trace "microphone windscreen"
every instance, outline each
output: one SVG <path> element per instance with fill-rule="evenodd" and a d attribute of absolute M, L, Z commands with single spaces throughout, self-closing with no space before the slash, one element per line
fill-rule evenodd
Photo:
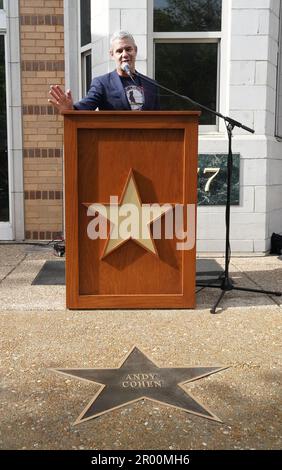
<path fill-rule="evenodd" d="M 125 62 L 121 64 L 121 69 L 128 74 L 131 74 L 130 68 L 128 63 L 126 62 Z"/>

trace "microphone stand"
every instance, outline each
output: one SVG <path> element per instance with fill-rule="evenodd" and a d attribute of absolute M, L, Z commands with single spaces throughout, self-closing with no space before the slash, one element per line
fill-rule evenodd
<path fill-rule="evenodd" d="M 215 315 L 217 307 L 218 307 L 226 292 L 234 290 L 258 293 L 277 296 L 281 296 L 282 293 L 277 291 L 269 291 L 261 289 L 254 289 L 235 286 L 229 274 L 229 267 L 231 255 L 230 242 L 230 220 L 231 198 L 231 185 L 233 164 L 232 141 L 232 132 L 235 127 L 241 128 L 250 133 L 254 133 L 254 130 L 231 118 L 209 108 L 199 103 L 184 95 L 180 94 L 135 71 L 135 75 L 148 82 L 180 98 L 201 109 L 205 110 L 214 115 L 224 120 L 228 135 L 228 153 L 227 176 L 226 210 L 226 227 L 225 250 L 225 268 L 223 272 L 217 280 L 222 282 L 219 284 L 206 284 L 203 282 L 197 282 L 196 285 L 202 288 L 210 288 L 221 289 L 221 293 L 218 299 L 209 311 Z"/>

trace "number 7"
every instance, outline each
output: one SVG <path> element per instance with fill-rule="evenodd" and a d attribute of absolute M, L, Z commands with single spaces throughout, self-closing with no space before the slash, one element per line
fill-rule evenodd
<path fill-rule="evenodd" d="M 218 174 L 220 172 L 220 168 L 205 168 L 204 170 L 204 174 L 211 173 L 212 173 L 212 176 L 208 179 L 206 184 L 205 187 L 205 192 L 208 192 L 210 190 L 210 186 L 213 180 Z"/>

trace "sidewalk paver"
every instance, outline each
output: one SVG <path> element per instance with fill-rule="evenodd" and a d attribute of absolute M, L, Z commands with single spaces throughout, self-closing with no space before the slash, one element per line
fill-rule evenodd
<path fill-rule="evenodd" d="M 32 281 L 47 259 L 55 259 L 51 249 L 35 250 L 24 245 L 0 245 L 0 294 L 1 352 L 3 376 L 2 391 L 2 411 L 0 449 L 90 449 L 96 450 L 155 449 L 281 449 L 281 302 L 272 296 L 234 291 L 226 293 L 222 303 L 223 310 L 219 314 L 210 315 L 209 308 L 219 295 L 220 290 L 206 289 L 198 293 L 198 304 L 196 310 L 121 310 L 69 311 L 65 309 L 65 286 L 31 286 Z M 220 366 L 229 368 L 185 385 L 188 392 L 222 421 L 218 423 L 159 403 L 141 401 L 112 411 L 106 414 L 75 426 L 73 424 L 100 387 L 96 384 L 56 374 L 54 368 L 117 368 L 134 344 L 161 367 Z M 232 258 L 230 272 L 239 285 L 282 289 L 282 257 L 260 258 Z M 222 265 L 224 259 L 216 259 Z"/>

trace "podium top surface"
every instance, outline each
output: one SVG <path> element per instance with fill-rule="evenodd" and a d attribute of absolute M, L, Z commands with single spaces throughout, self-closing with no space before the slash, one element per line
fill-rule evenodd
<path fill-rule="evenodd" d="M 84 111 L 73 110 L 69 111 L 63 112 L 63 116 L 84 116 L 101 115 L 105 116 L 106 115 L 111 115 L 118 116 L 116 115 L 127 116 L 125 115 L 151 116 L 155 115 L 158 116 L 163 116 L 167 115 L 174 116 L 200 116 L 202 111 L 95 111 Z"/>

